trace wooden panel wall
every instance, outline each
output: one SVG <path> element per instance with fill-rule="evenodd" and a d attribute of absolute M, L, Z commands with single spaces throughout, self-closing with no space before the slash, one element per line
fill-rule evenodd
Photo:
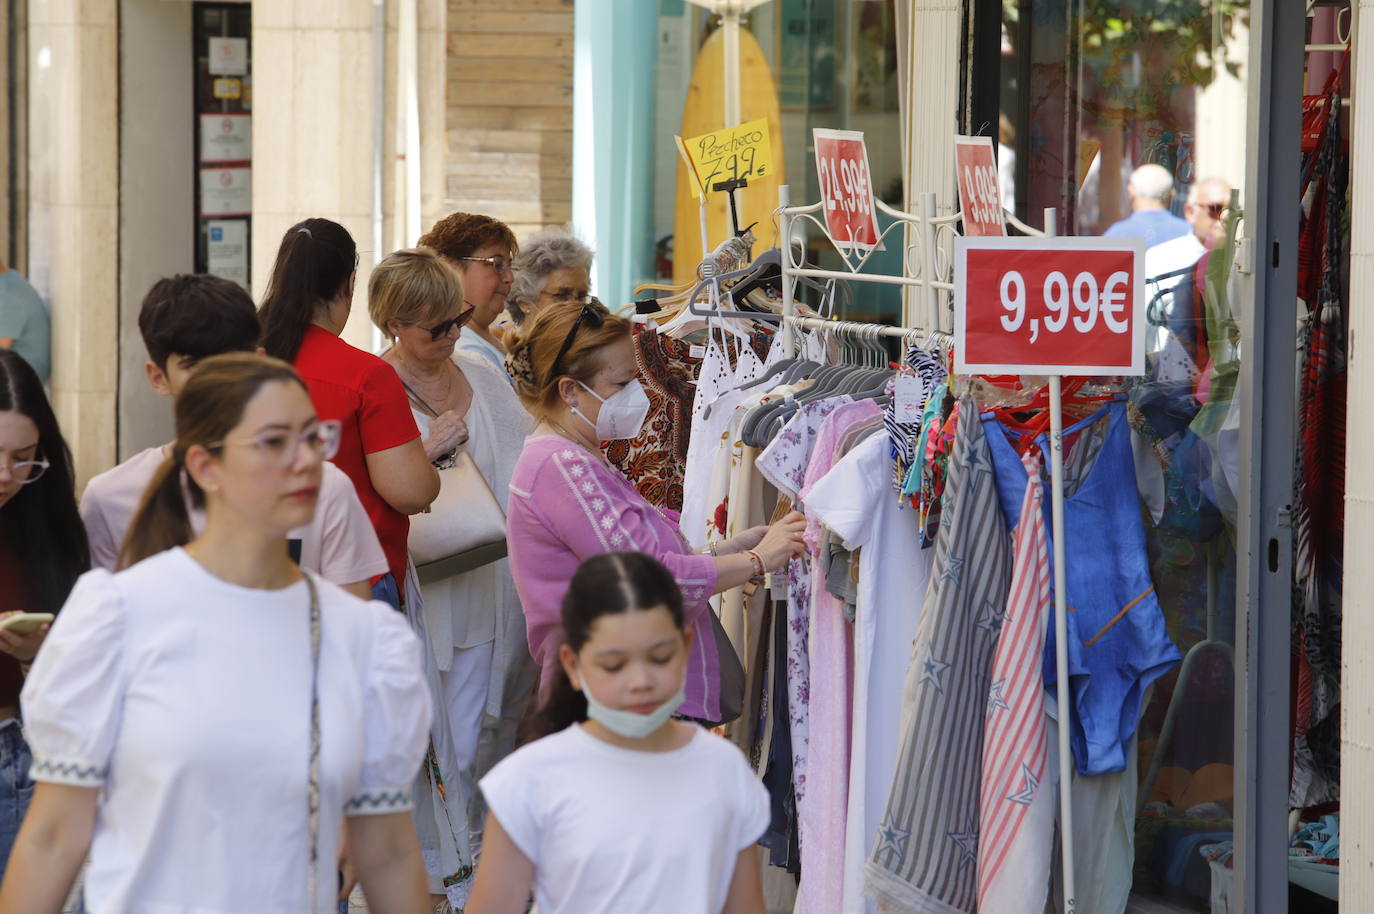
<path fill-rule="evenodd" d="M 573 67 L 573 0 L 449 0 L 447 86 L 448 134 L 446 200 L 450 210 L 486 213 L 507 222 L 521 239 L 544 226 L 565 224 L 571 217 Z"/>

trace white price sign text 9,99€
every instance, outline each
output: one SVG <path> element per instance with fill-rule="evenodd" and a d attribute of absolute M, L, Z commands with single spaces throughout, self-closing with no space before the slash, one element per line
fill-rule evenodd
<path fill-rule="evenodd" d="M 957 238 L 955 249 L 955 294 L 956 372 L 970 374 L 1135 375 L 1144 372 L 1144 323 L 1143 240 L 1095 238 L 980 238 Z"/>

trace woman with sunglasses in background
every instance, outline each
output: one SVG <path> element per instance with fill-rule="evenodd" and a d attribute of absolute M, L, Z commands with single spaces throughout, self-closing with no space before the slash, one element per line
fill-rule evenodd
<path fill-rule="evenodd" d="M 428 457 L 396 371 L 380 359 L 339 339 L 351 311 L 357 264 L 357 247 L 345 227 L 324 218 L 311 218 L 289 228 L 283 238 L 259 313 L 263 333 L 262 344 L 267 354 L 291 363 L 307 386 L 321 419 L 341 422 L 341 439 L 334 463 L 351 478 L 388 560 L 389 573 L 373 581 L 373 596 L 400 609 L 407 567 L 408 516 L 424 511 L 439 493 L 439 478 Z"/>
<path fill-rule="evenodd" d="M 35 370 L 13 350 L 0 349 L 0 621 L 21 613 L 57 613 L 78 578 L 89 566 L 89 549 L 74 495 L 74 476 L 70 454 Z M 4 868 L 35 787 L 29 775 L 31 758 L 19 721 L 19 695 L 24 680 L 22 668 L 33 660 L 48 631 L 47 624 L 23 630 L 0 630 L 0 873 Z"/>
<path fill-rule="evenodd" d="M 2 914 L 58 914 L 90 848 L 84 906 L 96 914 L 172 911 L 322 914 L 336 910 L 338 849 L 345 827 L 350 859 L 374 914 L 413 914 L 424 906 L 423 866 L 409 812 L 411 784 L 419 768 L 430 723 L 430 701 L 422 678 L 419 642 L 399 615 L 377 602 L 365 602 L 299 567 L 290 559 L 287 534 L 311 521 L 332 436 L 289 364 L 254 354 L 208 357 L 193 371 L 176 403 L 176 437 L 171 453 L 151 483 L 125 543 L 120 572 L 91 571 L 74 588 L 30 673 L 22 698 L 38 785 L 0 890 Z M 184 491 L 206 514 L 205 530 L 193 539 Z"/>
<path fill-rule="evenodd" d="M 682 715 L 707 721 L 720 721 L 720 660 L 711 631 L 709 597 L 780 569 L 803 549 L 804 517 L 794 511 L 770 527 L 755 527 L 708 554 L 694 554 L 679 531 L 675 514 L 655 508 L 601 452 L 600 442 L 636 437 L 650 406 L 638 380 L 629 320 L 610 315 L 598 302 L 575 308 L 546 308 L 520 326 L 510 343 L 508 364 L 521 399 L 537 420 L 534 434 L 526 440 L 512 479 L 508 516 L 508 538 L 512 570 L 525 609 L 529 647 L 542 669 L 541 695 L 558 667 L 560 602 L 574 572 L 587 557 L 610 551 L 643 551 L 663 563 L 678 582 L 685 597 L 686 621 L 698 633 L 691 645 Z"/>
<path fill-rule="evenodd" d="M 503 559 L 439 580 L 425 581 L 418 625 L 429 652 L 426 658 L 436 710 L 431 757 L 415 815 L 426 854 L 430 893 L 436 910 L 460 909 L 466 904 L 484 823 L 484 811 L 476 787 L 478 779 L 514 749 L 517 726 L 534 691 L 536 672 L 524 643 L 524 619 L 507 560 Z M 483 356 L 454 348 L 470 331 L 465 325 L 475 310 L 463 302 L 463 286 L 457 273 L 429 248 L 393 252 L 372 270 L 367 305 L 374 324 L 393 342 L 381 357 L 395 368 L 407 393 L 430 460 L 442 470 L 453 466 L 460 448 L 469 455 L 504 510 L 514 463 L 533 423 L 506 380 Z"/>
<path fill-rule="evenodd" d="M 458 212 L 451 214 L 435 224 L 431 230 L 419 239 L 419 244 L 437 251 L 458 273 L 462 280 L 467 304 L 474 309 L 469 328 L 457 344 L 459 350 L 477 353 L 505 374 L 505 346 L 494 323 L 502 316 L 514 279 L 512 260 L 518 248 L 514 234 L 506 224 L 488 216 Z"/>

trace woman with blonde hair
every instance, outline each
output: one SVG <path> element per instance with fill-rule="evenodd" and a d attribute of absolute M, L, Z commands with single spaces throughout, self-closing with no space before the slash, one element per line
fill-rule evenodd
<path fill-rule="evenodd" d="M 508 538 L 512 570 L 525 612 L 530 651 L 542 668 L 542 688 L 546 688 L 558 666 L 560 602 L 576 569 L 588 557 L 611 551 L 641 551 L 657 559 L 673 574 L 684 594 L 686 624 L 697 633 L 691 644 L 681 715 L 708 721 L 721 721 L 721 667 L 709 617 L 709 597 L 783 568 L 803 547 L 804 517 L 795 511 L 770 527 L 756 527 L 705 554 L 694 554 L 679 531 L 675 514 L 652 506 L 602 452 L 600 442 L 636 437 L 650 406 L 638 379 L 629 320 L 609 314 L 601 304 L 591 301 L 579 308 L 546 308 L 524 324 L 511 341 L 507 365 L 522 401 L 538 421 L 515 466 L 508 512 Z"/>
<path fill-rule="evenodd" d="M 517 725 L 534 690 L 536 675 L 524 642 L 524 618 L 505 558 L 446 578 L 422 583 L 422 604 L 411 620 L 427 645 L 425 660 L 437 712 L 417 817 L 429 868 L 429 887 L 434 903 L 461 909 L 466 903 L 486 812 L 475 784 L 493 765 L 514 750 Z M 504 509 L 514 462 L 533 423 L 503 376 L 482 355 L 454 348 L 474 310 L 465 304 L 460 276 L 430 248 L 395 251 L 374 268 L 369 284 L 369 313 L 375 325 L 392 341 L 381 357 L 394 367 L 405 389 L 428 456 L 441 471 L 454 465 L 461 450 L 471 458 Z"/>
<path fill-rule="evenodd" d="M 298 567 L 290 557 L 287 534 L 310 521 L 316 506 L 323 462 L 338 443 L 338 424 L 320 421 L 301 379 L 282 361 L 249 353 L 209 357 L 196 368 L 176 401 L 176 440 L 148 489 L 126 539 L 119 573 L 94 570 L 79 579 L 34 663 L 21 697 L 37 787 L 0 889 L 0 913 L 58 914 L 89 852 L 84 904 L 95 914 L 171 911 L 325 914 L 336 910 L 338 849 L 346 830 L 349 855 L 374 914 L 412 914 L 424 904 L 423 869 L 410 815 L 410 795 L 430 723 L 430 701 L 419 670 L 420 645 L 401 617 L 381 602 L 366 602 Z M 192 538 L 185 493 L 207 514 L 204 531 Z"/>

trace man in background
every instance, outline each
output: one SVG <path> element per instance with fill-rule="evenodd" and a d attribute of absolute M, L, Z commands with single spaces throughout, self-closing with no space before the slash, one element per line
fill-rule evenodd
<path fill-rule="evenodd" d="M 26 360 L 45 383 L 50 380 L 50 319 L 47 309 L 38 293 L 23 276 L 0 260 L 0 348 L 10 348 Z"/>
<path fill-rule="evenodd" d="M 1150 163 L 1139 167 L 1133 171 L 1128 183 L 1128 190 L 1132 211 L 1130 216 L 1113 224 L 1103 233 L 1103 237 L 1140 237 L 1145 239 L 1147 250 L 1165 242 L 1187 235 L 1191 229 L 1188 222 L 1172 214 L 1168 208 L 1174 185 L 1173 178 L 1169 171 L 1157 164 Z"/>

